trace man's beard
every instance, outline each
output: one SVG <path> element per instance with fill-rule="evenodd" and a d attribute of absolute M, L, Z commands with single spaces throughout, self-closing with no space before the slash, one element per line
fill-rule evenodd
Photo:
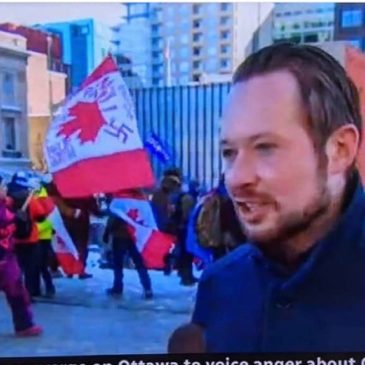
<path fill-rule="evenodd" d="M 319 176 L 316 192 L 305 208 L 300 211 L 294 211 L 286 214 L 280 217 L 275 226 L 262 232 L 255 232 L 245 227 L 244 222 L 242 225 L 243 230 L 246 235 L 248 241 L 253 243 L 263 248 L 267 248 L 274 251 L 276 246 L 282 244 L 295 237 L 299 234 L 309 230 L 313 225 L 317 221 L 328 214 L 331 204 L 331 196 L 326 184 L 326 180 L 323 171 Z"/>

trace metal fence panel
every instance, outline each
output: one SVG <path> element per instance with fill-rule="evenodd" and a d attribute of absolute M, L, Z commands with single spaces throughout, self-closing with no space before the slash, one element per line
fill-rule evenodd
<path fill-rule="evenodd" d="M 142 140 L 145 141 L 151 133 L 157 134 L 162 141 L 168 148 L 172 158 L 170 166 L 165 166 L 153 156 L 151 156 L 152 165 L 157 178 L 160 178 L 165 168 L 173 166 L 180 168 L 184 176 L 189 179 L 195 179 L 205 185 L 208 189 L 217 184 L 222 168 L 222 163 L 219 148 L 219 123 L 224 103 L 230 89 L 231 83 L 221 83 L 208 85 L 147 88 L 133 90 L 133 97 L 135 101 L 137 121 Z"/>

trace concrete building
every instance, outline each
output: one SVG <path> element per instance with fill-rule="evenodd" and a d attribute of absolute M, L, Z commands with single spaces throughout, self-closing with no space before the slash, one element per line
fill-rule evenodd
<path fill-rule="evenodd" d="M 150 85 L 152 78 L 152 65 L 151 61 L 152 43 L 152 33 L 151 22 L 153 11 L 157 4 L 149 3 L 128 3 L 123 5 L 122 12 L 124 14 L 122 23 L 112 28 L 113 33 L 112 35 L 113 53 L 120 61 L 124 57 L 130 60 L 131 67 L 134 74 L 138 75 L 143 85 Z M 120 65 L 121 69 L 129 66 Z"/>
<path fill-rule="evenodd" d="M 57 105 L 66 98 L 67 78 L 69 74 L 69 67 L 63 64 L 61 58 L 62 56 L 60 39 L 55 35 L 52 36 L 46 32 L 27 27 L 6 23 L 0 25 L 0 29 L 4 30 L 9 34 L 17 34 L 25 38 L 25 44 L 28 55 L 28 62 L 26 70 L 28 117 L 27 135 L 29 147 L 29 155 L 33 167 L 40 170 L 44 169 L 43 146 L 44 137 Z"/>
<path fill-rule="evenodd" d="M 335 10 L 335 39 L 338 40 L 345 41 L 355 47 L 361 50 L 365 50 L 365 3 L 336 3 Z"/>
<path fill-rule="evenodd" d="M 140 76 L 136 73 L 134 72 L 133 67 L 131 60 L 123 55 L 118 54 L 114 56 L 114 59 L 117 65 L 122 76 L 124 81 L 129 88 L 130 89 L 134 89 L 143 87 L 143 83 Z"/>
<path fill-rule="evenodd" d="M 272 42 L 272 3 L 128 3 L 127 8 L 125 22 L 114 30 L 113 40 L 117 46 L 115 52 L 124 53 L 132 60 L 134 69 L 141 77 L 145 84 L 154 86 L 171 85 L 182 85 L 200 82 L 211 78 L 206 75 L 231 75 L 236 66 L 250 53 Z M 140 47 L 140 43 L 144 43 L 144 47 Z M 141 71 L 138 67 L 145 67 Z"/>
<path fill-rule="evenodd" d="M 334 38 L 334 29 L 335 7 L 334 3 L 276 3 L 274 13 L 274 27 L 273 36 L 275 41 L 284 40 L 289 40 L 298 43 L 311 43 L 332 41 Z"/>
<path fill-rule="evenodd" d="M 44 170 L 45 166 L 43 150 L 43 144 L 48 127 L 58 104 L 62 102 L 66 96 L 66 85 L 67 75 L 49 68 L 49 60 L 47 54 L 43 54 L 30 51 L 27 71 L 28 95 L 29 146 L 29 152 L 33 167 L 38 170 Z"/>
<path fill-rule="evenodd" d="M 71 65 L 71 88 L 74 89 L 80 86 L 85 79 L 101 62 L 107 55 L 110 50 L 111 28 L 93 19 L 84 19 L 68 22 L 52 23 L 37 25 L 34 27 L 45 30 L 59 36 L 62 44 L 62 59 L 65 64 Z"/>
<path fill-rule="evenodd" d="M 30 162 L 28 156 L 28 136 L 27 113 L 27 92 L 26 71 L 28 54 L 26 46 L 26 39 L 21 36 L 0 31 L 0 84 L 1 88 L 0 97 L 0 164 L 3 169 L 12 171 L 30 167 Z"/>

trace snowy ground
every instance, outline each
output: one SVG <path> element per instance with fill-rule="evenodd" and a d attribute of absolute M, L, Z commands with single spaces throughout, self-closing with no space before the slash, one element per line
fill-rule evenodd
<path fill-rule="evenodd" d="M 112 281 L 112 271 L 99 269 L 97 263 L 98 254 L 93 253 L 90 258 L 88 271 L 93 273 L 94 277 L 87 280 L 71 279 L 65 278 L 55 279 L 57 294 L 53 300 L 40 299 L 33 306 L 36 321 L 44 327 L 45 332 L 40 338 L 18 339 L 14 337 L 10 315 L 4 296 L 0 292 L 0 356 L 5 357 L 74 355 L 153 353 L 162 353 L 166 352 L 167 339 L 172 331 L 183 322 L 189 321 L 195 298 L 196 287 L 183 287 L 179 285 L 179 280 L 176 275 L 165 276 L 160 272 L 150 272 L 155 296 L 154 301 L 145 301 L 141 298 L 142 291 L 137 274 L 134 270 L 125 270 L 125 292 L 123 298 L 119 299 L 110 298 L 105 295 L 105 289 L 109 287 Z"/>

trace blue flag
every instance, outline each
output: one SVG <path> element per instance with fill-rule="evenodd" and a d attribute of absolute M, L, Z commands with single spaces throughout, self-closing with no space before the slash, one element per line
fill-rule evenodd
<path fill-rule="evenodd" d="M 145 148 L 147 149 L 154 155 L 162 162 L 166 164 L 167 163 L 171 160 L 171 156 L 168 151 L 167 148 L 156 134 L 152 133 L 149 138 L 145 141 Z"/>

